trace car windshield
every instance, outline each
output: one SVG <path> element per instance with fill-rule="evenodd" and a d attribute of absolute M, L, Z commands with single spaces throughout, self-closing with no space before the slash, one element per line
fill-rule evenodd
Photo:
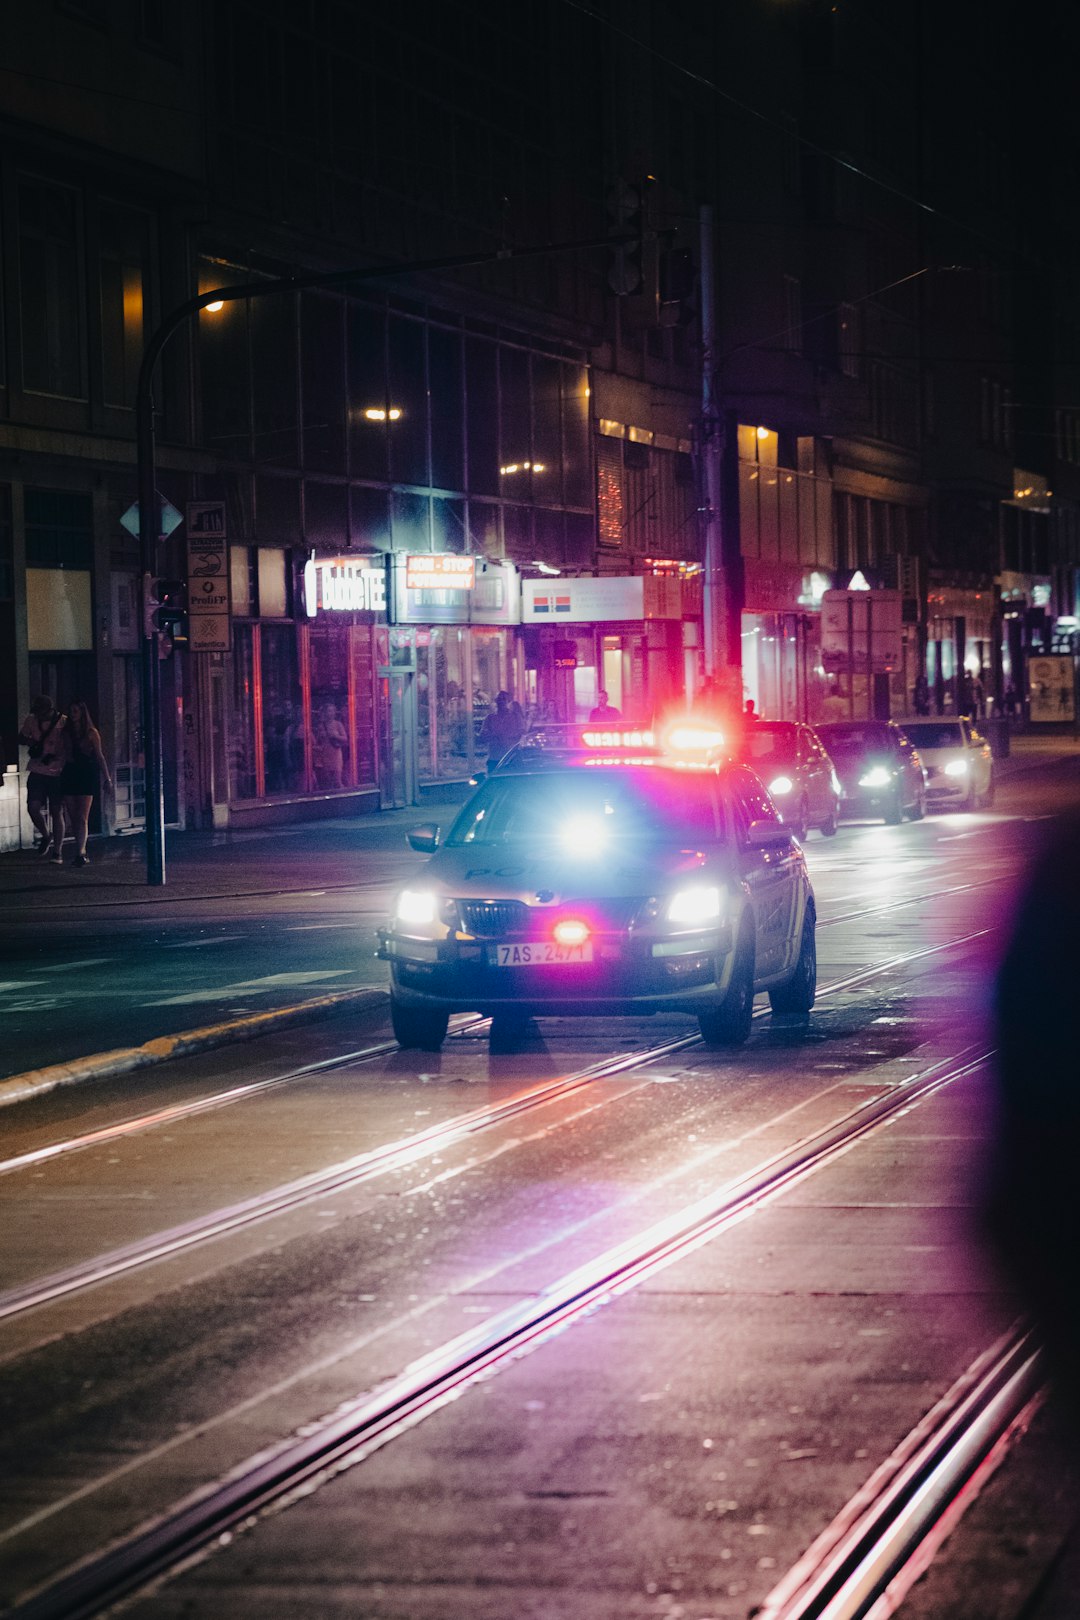
<path fill-rule="evenodd" d="M 772 765 L 792 761 L 798 756 L 797 735 L 794 726 L 785 725 L 777 727 L 758 725 L 747 728 L 741 754 L 745 760 L 755 766 L 760 763 Z"/>
<path fill-rule="evenodd" d="M 961 748 L 965 745 L 962 727 L 958 721 L 922 721 L 903 724 L 903 728 L 911 742 L 919 749 Z"/>
<path fill-rule="evenodd" d="M 889 748 L 889 733 L 885 727 L 871 723 L 850 722 L 829 724 L 818 728 L 819 736 L 829 754 L 851 754 L 872 751 L 880 752 Z"/>
<path fill-rule="evenodd" d="M 582 855 L 601 849 L 613 840 L 638 839 L 693 846 L 718 841 L 714 808 L 715 777 L 664 769 L 616 770 L 584 766 L 534 775 L 500 775 L 489 778 L 460 812 L 447 837 L 446 847 L 556 842 Z"/>

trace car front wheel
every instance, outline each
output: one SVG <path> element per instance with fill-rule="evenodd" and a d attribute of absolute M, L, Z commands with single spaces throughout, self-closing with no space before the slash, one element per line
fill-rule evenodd
<path fill-rule="evenodd" d="M 824 837 L 829 838 L 836 836 L 838 829 L 838 806 L 834 803 L 827 817 L 820 825 L 820 831 Z"/>
<path fill-rule="evenodd" d="M 751 1027 L 754 996 L 754 948 L 752 938 L 745 931 L 740 936 L 728 989 L 721 1006 L 699 1013 L 698 1019 L 701 1036 L 706 1046 L 713 1048 L 730 1048 L 740 1046 L 748 1039 Z"/>
<path fill-rule="evenodd" d="M 808 906 L 804 917 L 799 956 L 794 970 L 787 982 L 770 990 L 769 997 L 773 1013 L 805 1015 L 809 1013 L 815 1001 L 817 964 L 815 916 Z"/>
<path fill-rule="evenodd" d="M 394 1037 L 402 1049 L 417 1049 L 427 1051 L 439 1051 L 447 1034 L 449 1014 L 445 1011 L 404 1005 L 391 995 L 390 1008 L 391 1020 Z"/>

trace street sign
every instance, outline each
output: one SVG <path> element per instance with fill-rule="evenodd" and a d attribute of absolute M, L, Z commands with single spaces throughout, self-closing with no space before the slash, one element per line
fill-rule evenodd
<path fill-rule="evenodd" d="M 167 500 L 158 494 L 159 520 L 157 533 L 161 537 L 168 537 L 184 520 L 180 512 Z M 139 538 L 139 526 L 140 522 L 138 502 L 134 502 L 119 519 L 121 524 L 135 539 Z"/>
<path fill-rule="evenodd" d="M 821 627 L 822 665 L 829 674 L 849 673 L 886 672 L 899 668 L 902 660 L 902 599 L 900 591 L 876 589 L 828 590 L 822 596 Z"/>
<path fill-rule="evenodd" d="M 229 555 L 225 527 L 224 502 L 195 502 L 187 506 L 188 603 L 189 649 L 193 652 L 225 652 L 231 648 L 231 634 Z"/>

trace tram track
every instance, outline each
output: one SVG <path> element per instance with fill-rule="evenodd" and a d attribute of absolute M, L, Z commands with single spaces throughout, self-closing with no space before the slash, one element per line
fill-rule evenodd
<path fill-rule="evenodd" d="M 637 1069 L 679 1052 L 704 1047 L 700 1035 L 690 1033 L 611 1057 L 535 1086 L 504 1101 L 473 1110 L 302 1177 L 0 1293 L 0 1322 L 50 1304 L 60 1299 L 116 1279 L 139 1268 L 161 1262 L 262 1221 L 399 1170 L 515 1118 L 566 1099 L 587 1085 Z M 821 1000 L 913 963 L 962 946 L 988 933 L 982 928 L 938 944 L 894 956 L 821 987 L 817 994 Z M 759 1019 L 767 1014 L 763 1007 L 754 1014 Z"/>
<path fill-rule="evenodd" d="M 822 1169 L 903 1112 L 982 1068 L 990 1053 L 972 1048 L 936 1063 L 785 1148 L 740 1177 L 659 1220 L 421 1356 L 373 1392 L 367 1392 L 189 1496 L 106 1551 L 53 1580 L 10 1610 L 10 1620 L 75 1620 L 93 1615 L 175 1570 L 267 1511 L 304 1496 L 406 1433 L 475 1384 L 711 1241 Z M 770 1598 L 769 1620 L 852 1620 L 871 1613 L 871 1604 L 919 1553 L 1036 1395 L 1041 1377 L 1034 1348 L 1021 1325 L 978 1360 L 870 1479 L 839 1520 L 824 1533 Z"/>
<path fill-rule="evenodd" d="M 74 1152 L 107 1145 L 147 1130 L 174 1125 L 211 1111 L 255 1098 L 285 1084 L 392 1055 L 399 1050 L 395 1041 L 374 1042 L 372 1046 L 348 1051 L 312 1064 L 299 1066 L 283 1073 L 148 1112 L 0 1160 L 0 1176 L 35 1167 Z M 817 926 L 820 930 L 886 914 L 918 904 L 994 885 L 996 878 L 923 892 L 830 917 L 818 917 Z M 487 1019 L 471 1018 L 457 1021 L 452 1036 L 488 1023 Z M 824 996 L 827 990 L 823 987 L 817 994 Z"/>

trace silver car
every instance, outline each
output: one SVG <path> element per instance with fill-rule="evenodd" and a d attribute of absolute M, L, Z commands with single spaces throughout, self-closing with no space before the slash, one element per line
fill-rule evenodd
<path fill-rule="evenodd" d="M 918 718 L 899 722 L 918 752 L 927 774 L 927 800 L 930 807 L 970 810 L 990 807 L 994 798 L 994 777 L 991 747 L 968 718 Z"/>
<path fill-rule="evenodd" d="M 680 1011 L 695 1015 L 707 1044 L 737 1046 L 748 1037 L 754 995 L 765 990 L 776 1013 L 808 1014 L 816 988 L 815 904 L 803 854 L 755 773 L 735 763 L 688 769 L 637 754 L 633 763 L 584 754 L 540 769 L 500 770 L 485 781 L 460 811 L 445 837 L 434 824 L 416 828 L 407 836 L 412 847 L 433 857 L 397 897 L 391 922 L 380 934 L 380 954 L 389 962 L 393 1029 L 400 1046 L 437 1050 L 446 1035 L 449 1013 L 469 1010 L 492 1016 L 492 1040 L 514 1039 L 530 1016 Z"/>

